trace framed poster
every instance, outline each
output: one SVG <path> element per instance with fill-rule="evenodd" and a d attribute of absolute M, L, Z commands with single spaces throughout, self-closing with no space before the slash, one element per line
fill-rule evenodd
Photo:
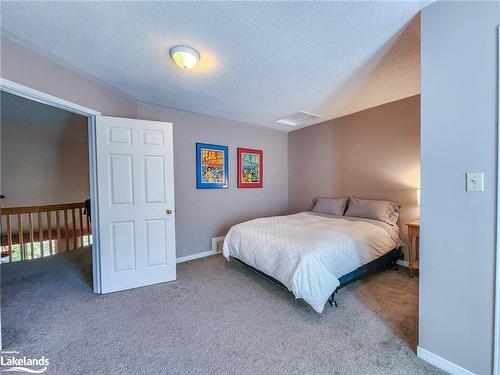
<path fill-rule="evenodd" d="M 200 143 L 196 143 L 196 187 L 199 189 L 215 189 L 228 188 L 228 147 L 224 146 Z"/>
<path fill-rule="evenodd" d="M 237 151 L 238 179 L 237 184 L 238 188 L 263 188 L 263 151 L 243 148 L 238 148 Z"/>

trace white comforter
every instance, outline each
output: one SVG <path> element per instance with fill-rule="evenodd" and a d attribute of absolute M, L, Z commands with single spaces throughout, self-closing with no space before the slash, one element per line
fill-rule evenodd
<path fill-rule="evenodd" d="M 318 312 L 322 312 L 329 297 L 340 283 L 338 278 L 379 257 L 401 244 L 396 228 L 374 220 L 322 215 L 309 212 L 303 212 L 297 214 L 257 219 L 235 225 L 229 231 L 223 243 L 223 254 L 228 260 L 230 256 L 235 257 L 280 281 L 298 298 L 302 298 Z"/>

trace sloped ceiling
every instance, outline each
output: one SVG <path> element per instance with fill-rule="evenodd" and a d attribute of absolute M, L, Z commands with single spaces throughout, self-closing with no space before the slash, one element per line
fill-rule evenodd
<path fill-rule="evenodd" d="M 301 110 L 321 115 L 319 122 L 417 94 L 420 90 L 419 10 L 430 2 L 392 2 L 57 2 L 1 2 L 1 25 L 3 34 L 58 61 L 92 78 L 105 83 L 139 101 L 207 115 L 286 130 L 297 129 L 277 124 L 273 121 Z M 201 61 L 195 69 L 187 71 L 177 68 L 169 58 L 168 50 L 179 43 L 188 45 L 200 51 Z"/>
<path fill-rule="evenodd" d="M 1 135 L 7 139 L 14 139 L 12 138 L 24 139 L 28 138 L 42 140 L 52 140 L 58 142 L 88 144 L 87 125 L 87 118 L 76 114 L 72 113 L 12 94 L 0 92 L 1 114 L 0 119 L 1 131 Z M 57 142 L 53 146 L 58 147 Z"/>

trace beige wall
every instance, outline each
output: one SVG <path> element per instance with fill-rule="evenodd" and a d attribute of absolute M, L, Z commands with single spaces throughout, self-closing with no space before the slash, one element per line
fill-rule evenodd
<path fill-rule="evenodd" d="M 236 122 L 135 102 L 106 86 L 80 74 L 52 60 L 9 39 L 2 37 L 1 54 L 2 77 L 99 111 L 104 115 L 127 117 L 174 122 L 174 163 L 176 206 L 176 227 L 177 257 L 184 256 L 211 250 L 211 237 L 225 234 L 230 226 L 241 221 L 261 216 L 266 216 L 286 213 L 288 208 L 287 167 L 287 133 L 261 127 L 247 125 Z M 229 163 L 230 189 L 196 190 L 195 185 L 195 142 L 219 143 L 230 146 Z M 264 149 L 264 189 L 237 189 L 236 184 L 236 147 Z"/>
<path fill-rule="evenodd" d="M 418 183 L 418 97 L 402 100 L 287 134 L 265 128 L 250 126 L 230 121 L 134 102 L 112 90 L 48 59 L 6 38 L 2 38 L 2 77 L 49 93 L 101 111 L 109 115 L 168 121 L 174 122 L 174 148 L 177 221 L 177 239 L 178 257 L 209 250 L 211 237 L 224 234 L 232 224 L 255 217 L 273 215 L 309 208 L 314 197 L 350 194 L 399 200 L 403 205 L 402 223 L 418 214 L 415 205 L 415 189 Z M 197 141 L 230 145 L 230 189 L 213 191 L 195 190 L 194 146 Z M 236 189 L 234 175 L 236 146 L 264 149 L 265 176 L 264 189 Z M 386 148 L 375 146 L 374 155 L 368 152 L 373 136 L 377 136 Z M 389 176 L 379 176 L 368 171 L 387 170 L 395 171 Z M 345 137 L 352 145 L 341 142 Z"/>
<path fill-rule="evenodd" d="M 289 133 L 288 147 L 289 210 L 293 212 L 311 208 L 313 198 L 320 196 L 332 197 L 350 195 L 369 198 L 391 199 L 400 202 L 402 206 L 399 224 L 402 230 L 402 237 L 406 238 L 406 223 L 419 217 L 419 209 L 417 205 L 416 190 L 419 186 L 420 110 L 420 98 L 419 95 L 386 104 Z"/>
<path fill-rule="evenodd" d="M 1 92 L 1 99 L 1 191 L 6 197 L 2 202 L 2 207 L 12 207 L 79 202 L 89 197 L 89 182 L 87 118 L 13 95 Z"/>
<path fill-rule="evenodd" d="M 138 117 L 148 120 L 169 121 L 174 122 L 174 160 L 177 256 L 186 256 L 210 250 L 212 237 L 225 235 L 231 226 L 240 222 L 259 217 L 286 214 L 288 206 L 287 167 L 287 133 L 279 131 L 206 116 L 188 113 L 146 104 L 138 104 Z M 195 142 L 222 144 L 229 146 L 229 189 L 196 189 L 195 170 Z M 236 151 L 238 147 L 261 149 L 264 155 L 264 180 L 263 188 L 254 189 L 236 188 Z"/>

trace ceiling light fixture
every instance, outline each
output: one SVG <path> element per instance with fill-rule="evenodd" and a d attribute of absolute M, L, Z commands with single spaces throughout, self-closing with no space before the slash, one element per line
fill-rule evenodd
<path fill-rule="evenodd" d="M 187 46 L 176 46 L 170 49 L 170 56 L 179 67 L 183 69 L 190 69 L 194 68 L 197 64 L 200 58 L 200 56 L 198 52 L 192 48 Z"/>

